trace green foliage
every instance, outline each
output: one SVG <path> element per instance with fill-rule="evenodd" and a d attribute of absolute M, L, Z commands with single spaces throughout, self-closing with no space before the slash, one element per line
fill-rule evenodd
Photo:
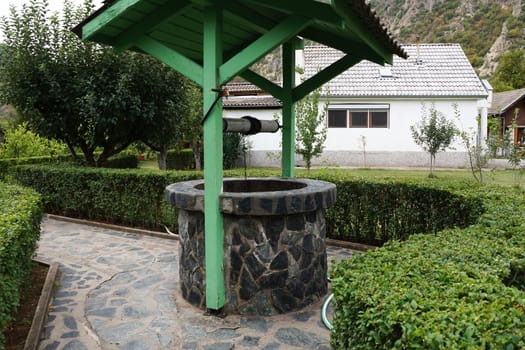
<path fill-rule="evenodd" d="M 327 136 L 327 130 L 325 122 L 328 112 L 328 102 L 324 104 L 323 108 L 319 111 L 319 101 L 322 88 L 318 88 L 298 102 L 295 107 L 296 111 L 296 153 L 302 156 L 305 161 L 308 172 L 311 167 L 311 163 L 313 158 L 321 155 L 324 148 L 324 143 Z"/>
<path fill-rule="evenodd" d="M 11 318 L 19 303 L 20 295 L 20 290 L 27 281 L 32 265 L 32 259 L 36 249 L 40 231 L 40 224 L 42 213 L 42 209 L 40 197 L 36 192 L 21 187 L 0 182 L 0 302 L 0 348 L 4 348 L 4 341 L 3 334 Z"/>
<path fill-rule="evenodd" d="M 169 170 L 190 170 L 195 168 L 194 160 L 193 157 L 193 153 L 191 149 L 186 149 L 178 151 L 174 150 L 168 152 L 167 156 L 166 169 Z"/>
<path fill-rule="evenodd" d="M 122 169 L 134 169 L 138 168 L 138 158 L 136 154 L 119 154 L 107 160 L 104 166 L 105 168 Z"/>
<path fill-rule="evenodd" d="M 152 147 L 171 143 L 182 134 L 178 121 L 186 110 L 184 90 L 186 81 L 173 70 L 153 59 L 137 53 L 125 52 L 120 54 L 111 49 L 91 43 L 83 43 L 71 31 L 71 27 L 88 16 L 93 7 L 91 0 L 84 1 L 82 8 L 75 8 L 69 0 L 65 2 L 62 16 L 48 14 L 48 3 L 37 0 L 29 0 L 18 13 L 13 7 L 10 17 L 5 19 L 2 26 L 6 44 L 1 57 L 3 63 L 0 67 L 0 82 L 3 87 L 0 93 L 0 100 L 13 105 L 36 132 L 42 136 L 64 141 L 75 158 L 79 158 L 75 150 L 80 149 L 84 156 L 85 163 L 92 166 L 101 166 L 109 158 L 127 148 L 133 141 L 145 141 Z M 103 149 L 100 153 L 94 154 L 99 149 Z"/>
<path fill-rule="evenodd" d="M 334 183 L 337 187 L 337 200 L 335 206 L 326 210 L 327 235 L 332 238 L 349 241 L 375 245 L 381 245 L 390 240 L 404 240 L 417 233 L 435 233 L 446 228 L 457 227 L 465 227 L 475 222 L 483 210 L 482 202 L 475 197 L 457 195 L 450 192 L 450 186 L 460 186 L 461 184 L 450 185 L 446 186 L 440 182 L 432 183 L 413 180 L 388 179 L 379 181 L 346 175 L 342 172 L 330 172 L 317 178 Z"/>
<path fill-rule="evenodd" d="M 73 161 L 70 155 L 61 155 L 59 156 L 44 156 L 34 157 L 18 158 L 14 158 L 0 159 L 0 180 L 4 179 L 8 172 L 9 167 L 20 165 L 29 164 L 55 164 Z"/>
<path fill-rule="evenodd" d="M 241 134 L 237 133 L 223 133 L 223 169 L 231 169 L 236 167 L 238 161 L 242 151 L 241 147 L 242 139 Z"/>
<path fill-rule="evenodd" d="M 525 88 L 525 50 L 521 49 L 507 52 L 501 56 L 500 61 L 491 83 L 495 92 L 507 91 L 510 90 Z"/>
<path fill-rule="evenodd" d="M 517 349 L 525 347 L 525 297 L 524 288 L 525 224 L 522 217 L 525 206 L 524 194 L 508 188 L 466 185 L 450 190 L 458 196 L 473 196 L 483 201 L 486 211 L 475 224 L 463 229 L 447 229 L 435 235 L 416 235 L 403 242 L 392 242 L 375 251 L 356 255 L 332 268 L 331 276 L 336 306 L 330 343 L 337 349 Z"/>
<path fill-rule="evenodd" d="M 430 155 L 430 175 L 432 178 L 435 162 L 436 154 L 441 151 L 445 151 L 451 144 L 458 132 L 458 131 L 453 121 L 449 121 L 443 113 L 437 110 L 432 104 L 427 114 L 426 106 L 423 103 L 422 110 L 422 121 L 410 126 L 411 133 L 414 140 L 422 149 Z"/>
<path fill-rule="evenodd" d="M 22 158 L 44 156 L 54 156 L 67 153 L 67 146 L 54 140 L 50 140 L 40 137 L 29 129 L 26 122 L 15 127 L 5 130 L 5 142 L 0 145 L 0 158 Z"/>

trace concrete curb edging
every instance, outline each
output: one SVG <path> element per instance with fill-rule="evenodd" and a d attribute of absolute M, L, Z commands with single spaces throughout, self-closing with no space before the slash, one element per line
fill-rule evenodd
<path fill-rule="evenodd" d="M 175 234 L 171 234 L 148 230 L 116 225 L 112 224 L 94 221 L 69 217 L 61 216 L 53 214 L 46 214 L 46 217 L 56 220 L 98 227 L 102 228 L 115 230 L 129 233 L 146 235 L 149 236 L 166 239 L 177 240 L 179 235 Z"/>
<path fill-rule="evenodd" d="M 36 350 L 39 344 L 41 335 L 45 324 L 51 300 L 54 293 L 54 286 L 58 273 L 58 263 L 49 263 L 38 259 L 34 259 L 35 262 L 39 264 L 49 266 L 48 271 L 35 312 L 29 332 L 24 345 L 24 350 Z"/>

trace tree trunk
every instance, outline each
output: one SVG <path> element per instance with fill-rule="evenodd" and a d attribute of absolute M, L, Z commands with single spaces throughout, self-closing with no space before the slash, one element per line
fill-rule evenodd
<path fill-rule="evenodd" d="M 201 160 L 202 146 L 201 142 L 197 141 L 193 141 L 192 144 L 192 149 L 194 158 L 195 166 L 195 170 L 199 171 L 202 170 L 201 163 L 202 163 Z"/>
<path fill-rule="evenodd" d="M 158 156 L 158 162 L 159 170 L 166 170 L 167 166 L 167 162 L 168 146 L 166 145 L 162 145 L 160 148 L 160 150 Z"/>

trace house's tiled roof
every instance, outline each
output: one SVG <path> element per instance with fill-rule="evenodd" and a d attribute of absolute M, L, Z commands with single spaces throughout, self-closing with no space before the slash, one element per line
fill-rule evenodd
<path fill-rule="evenodd" d="M 328 85 L 331 96 L 339 97 L 487 97 L 487 92 L 459 44 L 420 44 L 418 45 L 403 45 L 402 48 L 410 55 L 407 60 L 394 56 L 393 64 L 389 69 L 364 60 L 330 81 Z M 342 57 L 342 53 L 332 48 L 324 46 L 307 46 L 304 51 L 305 67 L 305 73 L 308 78 L 338 59 Z M 382 70 L 386 72 L 391 71 L 391 75 L 380 75 Z"/>
<path fill-rule="evenodd" d="M 503 92 L 495 93 L 493 95 L 491 108 L 489 108 L 489 114 L 499 114 L 504 113 L 510 108 L 518 101 L 523 98 L 525 98 L 525 88 L 521 89 Z"/>
<path fill-rule="evenodd" d="M 263 96 L 234 96 L 223 99 L 223 108 L 226 109 L 281 109 L 282 105 L 281 101 L 269 95 Z"/>

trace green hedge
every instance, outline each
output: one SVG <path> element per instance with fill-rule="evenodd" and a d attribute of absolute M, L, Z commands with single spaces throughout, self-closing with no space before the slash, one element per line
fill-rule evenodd
<path fill-rule="evenodd" d="M 107 160 L 104 166 L 105 168 L 124 169 L 134 169 L 138 168 L 138 159 L 137 155 L 133 154 L 119 154 Z"/>
<path fill-rule="evenodd" d="M 381 245 L 390 240 L 403 240 L 416 233 L 435 233 L 449 227 L 465 227 L 474 223 L 484 210 L 480 199 L 469 194 L 460 194 L 452 192 L 454 186 L 462 186 L 461 183 L 443 184 L 438 181 L 428 181 L 401 179 L 379 179 L 373 180 L 352 176 L 343 171 L 331 171 L 315 177 L 334 183 L 337 187 L 337 201 L 335 206 L 327 211 L 327 231 L 331 238 L 374 245 Z"/>
<path fill-rule="evenodd" d="M 180 151 L 175 151 L 173 150 L 168 152 L 166 162 L 166 170 L 190 170 L 195 169 L 195 164 L 193 155 L 193 151 L 190 149 L 185 149 Z"/>
<path fill-rule="evenodd" d="M 28 164 L 50 164 L 54 163 L 56 164 L 71 161 L 72 157 L 69 155 L 65 155 L 61 156 L 41 156 L 37 157 L 17 158 L 12 158 L 0 159 L 0 180 L 4 179 L 8 172 L 8 169 L 13 166 Z"/>
<path fill-rule="evenodd" d="M 519 349 L 525 348 L 525 222 L 523 218 L 525 211 L 525 194 L 517 189 L 485 186 L 481 187 L 470 184 L 450 189 L 454 194 L 467 198 L 476 197 L 483 202 L 485 212 L 474 225 L 461 229 L 448 229 L 433 235 L 415 235 L 403 242 L 392 242 L 377 250 L 355 255 L 349 260 L 336 265 L 331 272 L 335 304 L 331 345 L 337 349 Z"/>
<path fill-rule="evenodd" d="M 4 347 L 5 340 L 3 336 L 13 313 L 19 304 L 20 294 L 20 289 L 27 280 L 32 267 L 32 258 L 35 252 L 40 232 L 40 225 L 42 210 L 40 196 L 34 191 L 14 185 L 10 185 L 0 182 L 0 348 Z"/>
<path fill-rule="evenodd" d="M 32 165 L 12 168 L 12 175 L 22 184 L 32 188 L 41 193 L 44 199 L 46 212 L 53 214 L 75 217 L 150 229 L 164 230 L 163 224 L 173 229 L 177 227 L 177 218 L 175 209 L 165 203 L 164 190 L 167 185 L 174 182 L 200 178 L 202 174 L 195 172 L 178 172 L 174 171 L 166 172 L 120 169 L 111 169 L 65 166 Z"/>

